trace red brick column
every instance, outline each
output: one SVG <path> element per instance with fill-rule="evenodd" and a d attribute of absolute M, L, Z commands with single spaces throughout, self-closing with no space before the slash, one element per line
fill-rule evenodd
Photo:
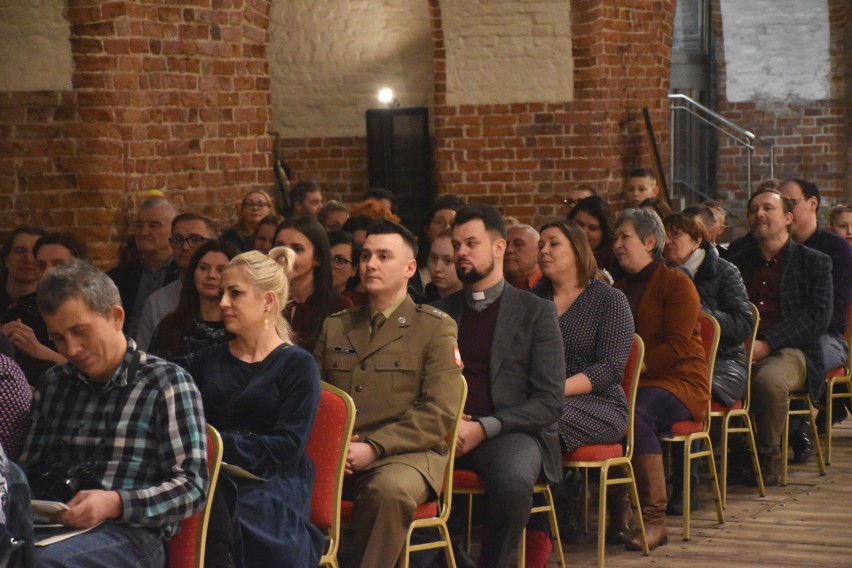
<path fill-rule="evenodd" d="M 624 174 L 633 167 L 649 163 L 649 152 L 644 142 L 642 108 L 649 107 L 663 157 L 667 155 L 667 95 L 674 1 L 616 2 L 601 3 L 588 0 L 574 0 L 572 8 L 574 75 L 574 100 L 557 103 L 523 102 L 501 105 L 447 105 L 443 71 L 446 60 L 443 50 L 439 3 L 431 0 L 436 73 L 436 162 L 439 191 L 466 195 L 469 200 L 499 205 L 505 214 L 538 223 L 563 213 L 560 203 L 566 190 L 580 183 L 594 185 L 602 195 L 617 203 Z"/>
<path fill-rule="evenodd" d="M 180 206 L 227 219 L 240 195 L 250 189 L 267 189 L 271 186 L 270 87 L 267 57 L 269 0 L 69 1 L 68 11 L 74 66 L 71 92 L 0 92 L 0 229 L 7 231 L 20 222 L 40 223 L 52 228 L 73 228 L 90 243 L 94 258 L 106 267 L 112 263 L 116 247 L 126 233 L 129 213 L 145 189 L 164 189 Z"/>

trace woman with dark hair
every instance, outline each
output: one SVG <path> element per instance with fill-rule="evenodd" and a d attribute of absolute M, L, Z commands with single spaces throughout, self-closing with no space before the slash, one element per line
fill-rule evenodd
<path fill-rule="evenodd" d="M 584 232 L 589 245 L 594 254 L 598 269 L 610 270 L 613 268 L 614 258 L 612 250 L 613 222 L 613 217 L 610 207 L 604 199 L 596 195 L 592 195 L 579 201 L 569 213 L 567 218 L 574 221 Z"/>
<path fill-rule="evenodd" d="M 15 347 L 15 358 L 30 383 L 35 384 L 42 373 L 55 364 L 64 362 L 65 358 L 55 350 L 36 302 L 36 292 L 34 291 L 18 299 L 17 303 L 6 311 L 0 329 Z M 31 254 L 24 263 L 29 267 L 30 259 L 34 260 L 36 285 L 51 267 L 71 262 L 73 258 L 87 260 L 86 244 L 72 232 L 45 233 L 32 244 Z M 17 236 L 16 240 L 20 243 L 21 239 Z"/>
<path fill-rule="evenodd" d="M 333 281 L 334 287 L 337 292 L 351 301 L 354 306 L 367 305 L 367 296 L 361 285 L 358 273 L 358 265 L 360 254 L 360 249 L 355 243 L 351 234 L 341 230 L 332 230 L 327 233 L 329 240 L 333 271 Z"/>
<path fill-rule="evenodd" d="M 332 261 L 327 234 L 317 220 L 307 217 L 284 220 L 277 228 L 274 240 L 276 246 L 286 246 L 297 254 L 292 270 L 288 273 L 291 301 L 285 308 L 285 317 L 292 327 L 296 344 L 311 353 L 321 332 L 325 318 L 334 313 L 352 306 L 352 302 L 337 292 L 334 287 L 332 273 Z"/>
<path fill-rule="evenodd" d="M 7 315 L 10 309 L 14 308 L 21 299 L 32 294 L 36 291 L 37 281 L 36 263 L 33 254 L 33 248 L 37 240 L 48 233 L 44 228 L 37 226 L 19 226 L 13 230 L 4 244 L 2 250 L 3 264 L 0 268 L 0 321 L 5 322 L 10 319 Z"/>
<path fill-rule="evenodd" d="M 645 208 L 654 211 L 659 216 L 661 220 L 672 214 L 672 209 L 666 201 L 659 197 L 645 198 L 638 206 L 640 208 Z"/>
<path fill-rule="evenodd" d="M 564 346 L 565 372 L 563 408 L 558 424 L 563 449 L 569 453 L 586 444 L 618 443 L 625 435 L 628 415 L 626 398 L 620 384 L 632 348 L 634 328 L 632 315 L 624 294 L 597 279 L 596 261 L 583 229 L 573 220 L 546 223 L 540 230 L 539 263 L 543 276 L 533 293 L 554 302 Z M 610 516 L 609 533 L 627 533 L 625 517 L 616 514 L 629 500 L 625 486 L 618 486 L 609 492 Z"/>
<path fill-rule="evenodd" d="M 620 383 L 632 346 L 634 328 L 629 306 L 623 293 L 595 279 L 597 270 L 594 257 L 583 230 L 572 220 L 548 223 L 541 228 L 539 247 L 539 263 L 544 276 L 534 292 L 539 296 L 554 302 L 563 336 L 566 367 L 563 410 L 559 425 L 563 448 L 569 453 L 581 445 L 619 442 L 626 431 L 627 405 Z"/>
<path fill-rule="evenodd" d="M 636 331 L 644 341 L 646 348 L 636 401 L 633 462 L 649 548 L 655 548 L 667 542 L 666 514 L 667 494 L 661 447 L 658 437 L 669 433 L 673 422 L 685 420 L 702 421 L 705 416 L 710 393 L 699 321 L 701 307 L 698 293 L 688 276 L 665 265 L 661 260 L 666 238 L 662 222 L 655 212 L 642 208 L 622 210 L 615 227 L 614 251 L 617 259 L 627 276 L 614 284 L 625 293 L 634 319 Z M 637 532 L 627 542 L 628 549 L 641 550 L 641 540 Z"/>
<path fill-rule="evenodd" d="M 221 238 L 233 243 L 241 251 L 251 250 L 253 244 L 252 239 L 258 223 L 266 216 L 275 213 L 273 200 L 265 191 L 254 190 L 245 194 L 240 204 L 236 206 L 238 220 L 234 226 L 222 233 Z"/>
<path fill-rule="evenodd" d="M 165 316 L 157 327 L 148 349 L 150 353 L 163 357 L 179 364 L 184 364 L 187 357 L 191 354 L 206 346 L 230 340 L 222 321 L 222 313 L 219 304 L 221 295 L 220 280 L 222 270 L 239 252 L 231 242 L 223 240 L 209 240 L 195 251 L 186 270 L 186 281 L 181 289 L 178 305 L 174 311 Z"/>
<path fill-rule="evenodd" d="M 267 254 L 274 245 L 274 237 L 277 227 L 284 219 L 281 215 L 273 214 L 265 217 L 258 222 L 252 237 L 252 245 L 251 249 Z"/>
<path fill-rule="evenodd" d="M 429 269 L 429 259 L 432 241 L 440 234 L 451 227 L 457 211 L 464 205 L 459 196 L 452 194 L 445 194 L 436 200 L 429 212 L 418 236 L 418 254 L 416 259 L 418 270 L 415 274 L 410 285 L 423 294 L 427 285 L 432 281 Z"/>
<path fill-rule="evenodd" d="M 705 227 L 700 217 L 683 212 L 667 216 L 663 221 L 667 236 L 663 254 L 669 265 L 683 272 L 692 278 L 699 296 L 702 310 L 714 316 L 719 323 L 721 330 L 720 342 L 715 362 L 712 390 L 712 397 L 727 407 L 732 406 L 744 396 L 747 387 L 748 367 L 743 342 L 751 336 L 754 322 L 746 288 L 739 270 L 734 265 L 719 257 L 717 250 L 707 239 Z M 683 515 L 683 469 L 676 466 L 673 470 L 672 483 L 673 490 L 667 513 L 673 515 Z M 691 490 L 691 510 L 698 510 L 697 492 L 698 478 L 697 468 L 693 468 Z M 673 450 L 674 464 L 682 455 L 682 446 L 678 443 Z"/>

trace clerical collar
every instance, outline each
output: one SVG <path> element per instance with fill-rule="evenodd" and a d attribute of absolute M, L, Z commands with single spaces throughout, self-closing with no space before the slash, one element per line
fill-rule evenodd
<path fill-rule="evenodd" d="M 472 291 L 465 286 L 464 291 L 466 304 L 471 308 L 477 311 L 482 311 L 500 297 L 503 291 L 505 284 L 505 280 L 500 280 L 497 284 L 483 291 Z"/>

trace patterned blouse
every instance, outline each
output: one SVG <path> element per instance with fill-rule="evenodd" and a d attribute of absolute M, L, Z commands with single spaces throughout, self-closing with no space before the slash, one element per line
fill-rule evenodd
<path fill-rule="evenodd" d="M 558 424 L 564 450 L 571 452 L 581 445 L 619 442 L 625 433 L 627 420 L 626 398 L 620 384 L 633 342 L 634 324 L 628 303 L 623 293 L 594 278 L 568 309 L 558 317 L 564 345 L 566 378 L 582 372 L 588 376 L 592 384 L 592 393 L 565 397 L 563 404 L 563 412 Z M 547 299 L 553 300 L 552 286 L 547 283 L 537 289 L 537 294 Z"/>
<path fill-rule="evenodd" d="M 33 397 L 31 388 L 26 379 L 20 367 L 10 358 L 4 355 L 0 355 L 0 442 L 8 457 L 14 461 L 18 458 L 25 438 L 29 428 Z"/>

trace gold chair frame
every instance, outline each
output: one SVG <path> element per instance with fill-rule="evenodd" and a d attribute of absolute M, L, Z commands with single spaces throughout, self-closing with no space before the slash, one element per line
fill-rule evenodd
<path fill-rule="evenodd" d="M 690 500 L 691 482 L 689 472 L 691 460 L 707 457 L 709 461 L 714 491 L 716 499 L 716 510 L 719 524 L 724 524 L 723 502 L 721 494 L 710 435 L 711 413 L 711 397 L 708 397 L 706 414 L 701 431 L 683 435 L 675 435 L 668 437 L 661 437 L 660 440 L 669 443 L 669 451 L 672 443 L 684 443 L 683 460 L 683 501 L 684 505 L 683 524 L 683 540 L 688 541 L 691 537 L 691 515 Z M 708 379 L 708 385 L 712 388 L 712 383 L 715 366 L 715 360 L 721 333 L 720 327 L 716 319 L 708 313 L 702 311 L 699 315 L 699 322 L 703 325 L 712 325 L 713 335 L 709 349 L 705 345 L 705 357 L 707 365 Z M 706 449 L 693 452 L 692 443 L 700 440 L 706 442 Z"/>
<path fill-rule="evenodd" d="M 721 491 L 723 508 L 727 507 L 728 446 L 731 434 L 743 433 L 747 435 L 759 497 L 765 497 L 766 493 L 758 458 L 753 426 L 749 413 L 751 397 L 752 358 L 760 317 L 759 309 L 753 304 L 749 302 L 754 319 L 754 327 L 751 338 L 747 343 L 745 351 L 747 367 L 747 389 L 742 401 L 742 408 L 728 408 L 710 413 L 711 419 L 719 418 L 721 422 L 721 454 L 720 469 L 722 478 L 721 483 Z M 734 427 L 730 425 L 733 418 L 742 418 L 743 426 Z"/>
<path fill-rule="evenodd" d="M 848 352 L 846 364 L 843 369 L 844 374 L 831 377 L 827 377 L 826 394 L 826 430 L 825 434 L 827 447 L 825 464 L 830 466 L 832 453 L 833 407 L 834 400 L 843 399 L 852 399 L 852 304 L 850 304 L 848 311 L 848 321 L 845 336 L 847 343 Z M 835 393 L 835 388 L 841 385 L 846 385 L 846 392 L 839 392 Z"/>
<path fill-rule="evenodd" d="M 447 523 L 450 516 L 452 505 L 454 462 L 459 428 L 467 395 L 467 382 L 462 378 L 462 389 L 455 422 L 448 438 L 449 459 L 445 468 L 442 491 L 437 501 L 438 507 L 438 516 L 425 518 L 414 519 L 410 524 L 402 552 L 399 561 L 400 568 L 409 568 L 410 553 L 425 550 L 444 548 L 445 555 L 448 566 L 455 568 L 456 564 Z M 440 535 L 440 540 L 412 545 L 410 541 L 414 530 L 423 528 L 437 528 Z"/>
<path fill-rule="evenodd" d="M 590 468 L 600 468 L 599 481 L 597 553 L 597 567 L 602 568 L 605 564 L 605 533 L 607 505 L 607 490 L 609 486 L 625 484 L 629 484 L 629 494 L 633 505 L 642 543 L 643 554 L 648 557 L 649 551 L 634 472 L 632 466 L 632 458 L 634 446 L 634 422 L 636 398 L 645 350 L 644 343 L 639 335 L 634 334 L 632 353 L 634 364 L 633 369 L 625 368 L 625 375 L 631 377 L 630 388 L 628 394 L 628 423 L 626 435 L 626 447 L 623 456 L 596 461 L 563 460 L 563 467 L 580 468 L 584 469 L 584 497 L 583 514 L 584 528 L 588 533 L 588 511 L 589 507 L 588 474 Z M 621 466 L 626 474 L 615 478 L 610 477 L 610 469 Z"/>

